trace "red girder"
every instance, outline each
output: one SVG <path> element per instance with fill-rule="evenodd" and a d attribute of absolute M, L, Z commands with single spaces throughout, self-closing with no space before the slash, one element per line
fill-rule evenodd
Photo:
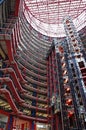
<path fill-rule="evenodd" d="M 16 0 L 15 4 L 16 2 L 15 7 L 15 16 L 18 16 L 19 8 L 19 6 L 20 0 Z"/>

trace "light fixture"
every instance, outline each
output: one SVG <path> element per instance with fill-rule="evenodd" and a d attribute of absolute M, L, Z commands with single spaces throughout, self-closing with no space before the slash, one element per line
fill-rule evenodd
<path fill-rule="evenodd" d="M 68 111 L 68 117 L 72 117 L 74 113 L 74 111 Z"/>
<path fill-rule="evenodd" d="M 63 68 L 67 65 L 65 63 L 62 63 L 62 68 Z"/>
<path fill-rule="evenodd" d="M 65 85 L 67 82 L 68 84 L 68 78 L 67 76 L 64 80 Z"/>
<path fill-rule="evenodd" d="M 69 92 L 70 90 L 70 88 L 67 88 L 66 91 Z"/>
<path fill-rule="evenodd" d="M 71 105 L 72 103 L 72 99 L 67 99 L 66 101 L 66 105 Z"/>

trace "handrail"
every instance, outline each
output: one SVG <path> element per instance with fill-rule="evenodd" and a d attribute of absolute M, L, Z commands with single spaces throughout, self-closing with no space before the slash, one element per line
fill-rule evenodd
<path fill-rule="evenodd" d="M 26 52 L 18 50 L 21 52 L 21 57 L 26 57 L 28 58 L 27 59 L 36 64 L 39 66 L 40 66 L 41 69 L 45 68 L 46 70 L 46 66 L 41 63 L 40 63 L 36 60 L 35 59 L 31 59 L 31 56 L 32 55 L 28 54 L 30 52 L 27 53 L 27 50 Z M 29 55 L 30 57 L 27 57 L 27 54 Z M 19 56 L 18 53 L 17 56 Z M 34 54 L 35 54 L 35 53 L 34 52 Z"/>
<path fill-rule="evenodd" d="M 32 96 L 27 93 L 28 94 L 25 93 L 23 94 L 22 95 L 22 96 L 26 96 L 28 98 L 34 99 L 39 101 L 46 102 L 48 101 L 48 99 L 44 99 Z"/>
<path fill-rule="evenodd" d="M 25 101 L 21 99 L 18 94 L 14 85 L 12 81 L 9 77 L 4 77 L 6 78 L 0 78 L 0 81 L 3 83 L 8 84 L 6 85 L 10 88 L 9 89 L 13 95 L 14 96 L 14 100 L 15 98 L 17 102 L 22 103 Z"/>
<path fill-rule="evenodd" d="M 39 81 L 37 81 L 33 79 L 30 77 L 24 75 L 26 80 L 32 83 L 34 83 L 41 86 L 46 88 L 47 87 L 47 83 L 43 83 Z M 23 75 L 23 74 L 22 73 L 22 75 Z"/>
<path fill-rule="evenodd" d="M 46 77 L 45 76 L 41 76 L 41 75 L 34 72 L 35 71 L 31 71 L 31 70 L 26 68 L 25 66 L 21 65 L 23 69 L 24 70 L 26 70 L 22 72 L 26 72 L 24 73 L 28 75 L 29 73 L 29 75 L 34 77 L 38 77 L 44 81 L 46 82 Z"/>
<path fill-rule="evenodd" d="M 21 92 L 25 92 L 25 91 L 21 86 L 21 85 L 19 81 L 13 68 L 3 68 L 5 69 L 0 69 L 0 70 L 4 72 L 4 74 L 10 74 L 10 77 L 11 75 L 13 79 L 14 79 L 16 86 L 20 93 Z"/>
<path fill-rule="evenodd" d="M 45 76 L 46 72 L 42 69 L 38 68 L 34 66 L 30 63 L 28 62 L 30 69 L 32 68 L 32 69 L 37 71 L 41 74 L 44 74 Z M 22 66 L 23 69 L 23 66 L 17 59 L 17 63 Z M 23 61 L 23 58 L 21 58 L 21 61 Z"/>
<path fill-rule="evenodd" d="M 29 89 L 34 91 L 38 93 L 47 94 L 47 89 L 46 91 L 38 89 L 38 88 L 31 87 L 27 84 L 24 85 L 26 86 L 22 86 L 26 89 Z"/>
<path fill-rule="evenodd" d="M 25 103 L 24 103 L 20 104 L 20 105 L 29 109 L 32 109 L 30 108 L 35 109 L 42 111 L 46 111 L 48 110 L 44 108 L 40 108 L 35 106 L 29 105 Z"/>
<path fill-rule="evenodd" d="M 15 71 L 18 76 L 18 77 L 22 82 L 26 83 L 26 82 L 22 76 L 21 72 L 20 71 L 16 62 L 14 60 L 13 62 L 12 60 L 11 65 Z"/>
<path fill-rule="evenodd" d="M 12 99 L 12 98 L 9 91 L 5 89 L 0 89 L 0 94 L 5 94 L 3 95 L 7 98 L 6 99 L 10 105 L 14 113 L 14 114 L 18 114 L 18 116 L 22 118 L 34 120 L 42 122 L 47 122 L 47 119 L 42 119 L 35 117 L 34 117 L 23 115 L 23 113 L 19 111 L 14 102 Z"/>
<path fill-rule="evenodd" d="M 9 91 L 5 89 L 0 89 L 0 94 L 5 94 L 3 95 L 7 98 L 6 99 L 9 103 L 12 109 L 16 114 L 20 114 L 21 113 L 16 106 L 11 96 Z"/>
<path fill-rule="evenodd" d="M 42 119 L 35 117 L 28 116 L 24 115 L 19 115 L 19 117 L 25 119 L 30 120 L 28 119 L 40 122 L 47 123 L 49 121 L 46 119 Z"/>

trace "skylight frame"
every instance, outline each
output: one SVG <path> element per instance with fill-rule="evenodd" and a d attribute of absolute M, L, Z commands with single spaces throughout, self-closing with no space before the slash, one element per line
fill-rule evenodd
<path fill-rule="evenodd" d="M 24 3 L 24 12 L 25 16 L 30 24 L 31 24 L 33 28 L 34 28 L 38 31 L 45 35 L 53 37 L 64 37 L 65 35 L 65 33 L 63 23 L 63 18 L 67 16 L 69 12 L 69 16 L 71 16 L 74 22 L 75 26 L 78 31 L 85 26 L 86 26 L 86 1 L 84 0 L 63 0 L 65 1 L 61 0 L 25 0 Z M 58 6 L 56 7 L 59 7 L 57 11 L 54 6 L 57 2 Z M 80 18 L 82 15 L 84 20 L 83 20 Z M 32 6 L 34 7 L 32 9 L 31 5 Z M 50 9 L 51 7 L 51 11 L 50 13 Z M 81 22 L 81 26 L 80 28 L 80 24 Z M 36 7 L 34 6 L 35 4 L 36 6 Z M 47 11 L 45 9 L 46 7 Z M 53 6 L 50 5 L 52 4 Z M 53 13 L 51 12 L 54 11 Z M 43 11 L 44 9 L 44 13 Z M 54 17 L 53 15 L 54 13 Z M 32 1 L 32 4 L 31 3 Z M 43 5 L 45 6 L 42 6 Z M 57 18 L 54 18 L 55 17 Z"/>

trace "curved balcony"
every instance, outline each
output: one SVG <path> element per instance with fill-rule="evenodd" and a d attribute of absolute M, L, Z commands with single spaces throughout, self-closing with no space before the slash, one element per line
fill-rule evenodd
<path fill-rule="evenodd" d="M 34 106 L 24 103 L 22 103 L 22 105 L 20 106 L 22 106 L 31 110 L 31 109 L 35 109 L 35 110 L 47 112 L 47 109 L 43 108 L 41 108 Z"/>
<path fill-rule="evenodd" d="M 15 71 L 11 68 L 7 68 L 3 69 L 0 69 L 4 74 L 4 76 L 7 75 L 5 76 L 10 76 L 11 78 L 12 79 L 13 79 L 15 85 L 18 90 L 18 91 L 22 93 L 23 92 L 24 92 L 26 91 L 22 88 L 20 83 L 17 77 L 16 78 L 16 74 Z"/>
<path fill-rule="evenodd" d="M 32 64 L 28 63 L 31 61 L 30 60 L 26 61 L 25 57 L 21 58 L 23 57 L 19 56 L 18 57 L 17 59 L 19 63 L 20 61 L 24 67 L 25 66 L 27 69 L 31 69 L 28 67 Z M 46 70 L 44 69 L 40 69 L 40 70 L 44 70 L 44 72 L 42 71 L 44 75 L 45 73 L 46 75 Z M 35 64 L 34 67 L 35 68 L 37 68 Z M 32 63 L 34 64 L 33 61 Z M 26 64 L 25 65 L 25 63 L 26 63 Z M 39 66 L 40 68 L 40 65 Z"/>
<path fill-rule="evenodd" d="M 4 84 L 6 84 L 9 89 L 11 92 L 15 100 L 19 103 L 21 103 L 25 101 L 21 99 L 18 94 L 14 85 L 12 81 L 9 77 L 4 77 L 6 78 L 0 78 L 1 83 Z M 3 85 L 1 86 L 4 87 Z"/>
<path fill-rule="evenodd" d="M 33 51 L 31 52 L 37 53 L 37 56 L 39 52 L 40 58 L 43 58 L 46 53 L 44 53 L 43 49 L 41 47 L 37 47 L 35 44 L 35 41 L 32 41 L 30 38 L 32 37 L 29 38 L 28 36 L 29 34 L 25 32 L 24 34 L 23 32 L 26 30 L 23 30 L 23 31 L 21 35 L 20 33 L 19 40 L 20 45 L 21 45 L 25 46 L 24 45 L 28 48 L 26 49 L 31 49 Z M 27 34 L 28 34 L 28 35 L 27 36 Z M 22 41 L 23 41 L 23 42 L 22 43 Z"/>
<path fill-rule="evenodd" d="M 9 61 L 8 61 L 8 64 L 10 64 L 10 66 L 12 66 L 14 69 L 18 77 L 21 80 L 21 82 L 25 82 L 25 80 L 23 78 L 20 72 L 20 70 L 18 69 L 18 66 L 17 63 L 14 61 L 13 52 L 12 52 L 12 45 L 11 45 L 11 42 L 9 41 L 6 44 L 7 47 L 9 45 L 9 47 L 7 48 L 7 51 L 8 51 L 8 55 L 10 55 L 8 56 L 9 57 L 10 63 L 9 63 Z M 10 57 L 9 56 L 10 56 Z"/>
<path fill-rule="evenodd" d="M 24 68 L 27 69 L 34 71 L 36 72 L 34 73 L 37 73 L 45 77 L 46 77 L 46 74 L 44 73 L 42 72 L 44 71 L 39 68 L 36 68 L 36 67 L 30 64 L 29 63 L 28 61 L 29 66 L 28 67 L 28 68 L 25 67 L 23 62 L 19 61 L 16 59 L 17 61 L 17 63 L 21 71 L 25 70 L 24 69 Z M 45 72 L 46 72 L 46 71 L 45 70 Z"/>
<path fill-rule="evenodd" d="M 28 94 L 29 93 L 25 94 L 26 93 L 22 94 L 21 93 L 22 97 L 26 98 L 25 97 L 29 99 L 33 99 L 39 101 L 47 103 L 48 99 L 44 99 L 36 97 L 33 96 Z"/>
<path fill-rule="evenodd" d="M 30 120 L 34 121 L 33 120 L 35 121 L 47 123 L 48 121 L 49 120 L 45 119 L 34 117 L 23 115 L 19 115 L 19 117 L 24 119 L 27 120 L 25 119 Z"/>
<path fill-rule="evenodd" d="M 42 107 L 44 111 L 44 108 L 46 111 L 48 107 L 47 103 L 41 102 L 39 101 L 38 103 L 35 99 L 36 103 L 35 105 L 37 106 L 32 105 L 33 100 L 29 99 L 30 100 L 26 99 L 25 98 L 25 103 L 32 107 L 32 106 L 36 107 L 36 110 L 40 110 L 42 111 Z M 41 109 L 39 109 L 39 108 L 40 108 Z"/>
<path fill-rule="evenodd" d="M 11 92 L 14 97 L 15 100 L 16 98 L 16 101 L 20 103 L 18 104 L 24 107 L 32 108 L 44 111 L 46 111 L 46 109 L 35 107 L 30 105 L 30 106 L 27 104 L 23 102 L 25 101 L 21 99 L 16 91 L 16 89 L 13 84 L 11 80 L 8 78 L 1 78 L 1 83 L 4 84 L 6 84 L 9 89 L 10 91 L 11 89 Z M 25 96 L 29 98 L 39 100 L 43 102 L 46 102 L 46 100 L 35 98 L 37 97 L 32 96 L 27 93 L 28 94 L 23 94 L 23 96 Z M 5 87 L 3 85 L 1 86 Z M 8 91 L 7 88 L 6 90 Z M 22 94 L 21 93 L 21 95 L 22 95 Z"/>
<path fill-rule="evenodd" d="M 31 100 L 31 97 L 36 100 L 39 101 L 44 101 L 42 100 L 47 101 L 47 99 L 45 95 L 41 93 L 42 94 L 35 93 L 38 95 L 36 96 L 33 95 L 34 92 L 29 91 L 28 90 L 26 94 L 20 94 L 22 95 L 22 99 L 24 95 L 28 98 L 30 97 Z"/>
<path fill-rule="evenodd" d="M 26 107 L 36 109 L 43 111 L 46 111 L 46 109 L 40 108 L 30 105 L 29 105 L 26 103 L 24 103 L 25 101 L 21 99 L 20 98 L 17 93 L 15 87 L 13 86 L 14 85 L 9 83 L 9 81 L 10 83 L 9 78 L 4 78 L 4 82 L 3 80 L 3 78 L 1 79 L 2 83 L 2 84 L 5 83 L 7 85 L 7 89 L 8 87 L 10 91 L 11 89 L 11 92 L 14 97 L 15 100 L 16 98 L 16 101 L 20 104 L 18 105 L 28 108 Z M 37 98 L 32 96 L 28 95 L 28 92 L 26 96 L 26 94 L 23 94 L 23 95 L 28 97 L 32 99 L 36 99 L 37 101 Z M 38 99 L 38 100 L 43 101 L 42 99 Z M 2 85 L 3 87 L 0 88 L 2 89 L 4 86 L 4 85 Z M 6 80 L 7 82 L 7 83 L 5 82 Z M 5 89 L 8 91 L 6 88 Z M 44 101 L 45 103 L 45 100 Z"/>
<path fill-rule="evenodd" d="M 18 114 L 22 114 L 21 113 L 16 106 L 11 96 L 9 91 L 5 89 L 0 89 L 0 94 L 2 95 L 3 94 L 6 98 L 6 99 L 10 105 L 14 113 Z"/>
<path fill-rule="evenodd" d="M 35 35 L 27 36 L 30 34 L 29 29 L 27 33 L 25 30 L 26 29 L 28 28 L 24 24 L 25 28 L 21 29 L 21 25 L 20 28 L 18 31 L 23 31 L 23 33 L 19 32 L 18 33 L 18 37 L 17 41 L 16 41 L 15 36 L 17 37 L 17 35 L 13 34 L 12 35 L 10 43 L 10 49 L 8 48 L 7 48 L 9 52 L 10 60 L 9 66 L 13 68 L 10 68 L 2 69 L 3 73 L 4 71 L 4 76 L 8 76 L 1 79 L 1 83 L 5 90 L 8 91 L 8 92 L 13 99 L 9 104 L 12 104 L 11 109 L 12 108 L 13 109 L 14 108 L 13 114 L 17 115 L 17 113 L 22 114 L 18 116 L 24 119 L 29 119 L 41 122 L 47 122 L 47 117 L 46 117 L 43 115 L 47 113 L 47 109 L 46 107 L 44 108 L 42 104 L 42 103 L 46 105 L 47 105 L 48 100 L 46 99 L 47 91 L 47 82 L 43 82 L 46 81 L 46 61 L 44 60 L 45 54 L 47 50 L 47 43 L 39 42 L 37 42 Z M 18 60 L 16 57 L 16 62 L 14 59 L 14 55 L 13 46 L 11 46 L 12 43 L 14 46 L 15 47 L 15 43 L 16 42 L 17 42 L 16 46 L 17 45 L 21 46 L 21 51 L 22 49 L 20 56 L 17 57 L 21 60 L 17 61 Z M 38 111 L 43 114 L 42 115 L 40 118 L 40 116 L 35 114 L 34 117 L 30 117 L 32 116 L 31 114 L 33 113 L 28 113 L 23 110 L 34 112 L 32 111 L 35 110 L 37 114 L 37 110 Z M 28 86 L 29 82 L 27 81 L 27 77 L 30 81 L 34 88 L 31 87 L 27 90 L 26 86 Z M 33 101 L 32 102 L 32 106 L 31 103 L 29 106 L 29 100 Z M 32 77 L 30 79 L 29 76 L 33 76 L 34 79 L 31 80 Z M 16 32 L 17 27 L 14 32 L 12 30 L 12 33 L 16 33 Z M 40 81 L 36 81 L 36 76 L 37 78 Z M 16 54 L 17 50 L 15 48 L 15 54 Z M 28 61 L 24 61 L 26 57 Z M 45 87 L 46 91 L 42 91 Z M 26 75 L 25 74 L 25 70 L 27 75 L 28 73 L 28 77 Z M 39 90 L 39 88 L 43 88 L 42 90 Z M 22 93 L 20 92 L 25 92 L 27 91 L 27 93 Z M 39 87 L 37 85 L 38 82 Z M 14 104 L 13 105 L 12 102 L 13 101 Z M 27 114 L 29 115 L 25 115 L 25 113 Z M 24 30 L 25 32 L 25 34 L 24 35 Z M 24 100 L 27 99 L 27 101 Z M 15 109 L 14 106 L 12 106 L 15 105 Z M 39 55 L 40 57 L 37 56 Z M 26 69 L 25 67 L 26 64 Z M 23 71 L 22 73 L 20 72 Z M 3 86 L 6 85 L 8 86 Z M 38 105 L 36 104 L 39 103 Z M 30 39 L 30 43 L 29 41 Z M 27 56 L 28 54 L 28 58 Z M 17 111 L 18 109 L 18 113 Z"/>
<path fill-rule="evenodd" d="M 46 52 L 47 51 L 44 51 L 41 47 L 40 45 L 40 47 L 35 45 L 35 41 L 31 40 L 33 39 L 27 40 L 29 39 L 28 35 L 24 33 L 24 35 L 22 32 L 22 37 L 21 35 L 19 40 L 20 44 L 24 44 L 27 48 L 28 49 L 32 50 L 34 53 L 39 53 L 41 59 L 42 58 L 45 56 Z M 36 56 L 38 56 L 37 54 Z M 23 43 L 22 42 L 23 40 Z"/>
<path fill-rule="evenodd" d="M 26 84 L 22 87 L 28 90 L 34 91 L 41 94 L 47 95 L 47 88 L 45 92 L 45 89 L 44 91 L 42 87 L 42 90 L 41 90 L 37 88 L 33 88 L 33 86 L 31 85 Z M 31 86 L 32 86 L 32 87 L 31 88 Z"/>
<path fill-rule="evenodd" d="M 29 69 L 24 69 L 26 70 L 22 73 L 30 77 L 32 76 L 33 78 L 37 78 L 37 79 L 42 81 L 44 82 L 48 81 L 46 79 L 46 77 L 42 76 L 39 74 L 34 73 L 34 71 L 33 70 L 29 71 Z"/>
<path fill-rule="evenodd" d="M 20 51 L 21 53 L 21 55 L 18 54 L 17 56 L 24 59 L 27 59 L 27 61 L 32 63 L 32 65 L 33 63 L 35 67 L 36 66 L 40 68 L 41 69 L 46 69 L 46 66 L 39 63 L 35 60 L 30 58 L 32 57 L 31 56 L 29 57 L 24 53 L 22 52 L 24 51 Z"/>
<path fill-rule="evenodd" d="M 17 61 L 18 59 L 21 60 L 17 57 L 21 57 L 20 58 L 25 60 L 25 58 L 26 58 L 29 65 L 28 67 L 31 65 L 31 69 L 32 68 L 32 64 L 30 62 L 30 60 L 26 54 L 20 51 L 20 54 L 21 52 L 23 56 L 20 56 L 16 55 Z M 39 66 L 35 65 L 32 61 L 33 65 L 33 66 L 37 67 L 37 70 L 38 69 L 43 72 L 46 72 L 46 69 L 44 68 L 40 68 L 41 65 L 39 63 Z M 31 59 L 31 56 L 30 57 Z M 29 63 L 30 63 L 31 64 L 29 64 Z M 29 69 L 30 69 L 30 68 L 29 67 Z M 43 70 L 44 71 L 42 71 L 42 70 Z M 35 68 L 35 69 L 36 69 L 36 68 Z"/>
<path fill-rule="evenodd" d="M 39 121 L 47 122 L 47 119 L 42 119 L 35 117 L 34 117 L 23 115 L 23 113 L 19 111 L 14 102 L 11 96 L 9 91 L 5 89 L 0 89 L 0 94 L 2 95 L 3 94 L 6 98 L 6 99 L 10 105 L 14 113 L 15 114 L 16 114 L 20 117 L 27 119 L 29 119 L 34 120 L 32 119 Z M 26 105 L 26 107 L 27 107 L 27 106 Z"/>
<path fill-rule="evenodd" d="M 39 52 L 36 48 L 35 50 L 32 46 L 31 48 L 32 44 L 31 43 L 30 47 L 25 43 L 28 41 L 24 41 L 24 39 L 22 37 L 20 42 L 19 40 L 20 44 L 21 48 L 22 47 L 23 52 L 25 52 L 27 54 L 32 56 L 34 60 L 37 60 L 40 64 L 45 65 L 46 65 L 46 60 L 44 60 L 40 55 L 38 58 L 38 53 L 42 54 L 40 53 L 42 52 Z M 24 42 L 24 46 L 23 44 Z M 21 41 L 22 41 L 22 42 L 21 43 Z M 18 49 L 17 48 L 17 50 L 18 50 Z M 29 50 L 29 51 L 28 52 L 28 50 Z M 35 54 L 35 55 L 34 56 L 34 54 Z"/>
<path fill-rule="evenodd" d="M 24 77 L 26 80 L 27 81 L 28 81 L 33 84 L 36 84 L 43 87 L 47 88 L 47 83 L 42 83 L 33 79 L 31 78 L 33 77 L 28 77 L 24 75 Z"/>
<path fill-rule="evenodd" d="M 31 31 L 30 27 L 29 29 L 28 26 L 29 28 L 29 23 L 27 24 L 23 24 L 27 22 L 26 17 L 25 18 L 23 14 L 22 20 L 21 18 L 20 20 L 21 22 L 24 26 L 27 32 L 32 34 L 31 37 L 32 38 L 37 42 L 35 43 L 40 43 L 42 46 L 43 47 L 49 48 L 50 46 L 50 42 L 45 40 L 46 39 L 41 39 L 43 38 L 39 39 L 39 37 L 37 37 L 34 33 L 35 30 Z"/>
<path fill-rule="evenodd" d="M 16 62 L 14 61 L 12 62 L 11 62 L 10 66 L 14 69 L 19 79 L 22 83 L 26 83 L 26 82 L 22 76 L 21 72 L 20 71 Z"/>
<path fill-rule="evenodd" d="M 42 77 L 38 74 L 33 73 L 33 71 L 29 71 L 31 72 L 27 71 L 27 69 L 23 72 L 22 73 L 23 77 L 24 75 L 28 77 L 32 77 L 34 80 L 45 83 L 46 85 L 46 81 L 47 82 L 45 78 Z"/>

